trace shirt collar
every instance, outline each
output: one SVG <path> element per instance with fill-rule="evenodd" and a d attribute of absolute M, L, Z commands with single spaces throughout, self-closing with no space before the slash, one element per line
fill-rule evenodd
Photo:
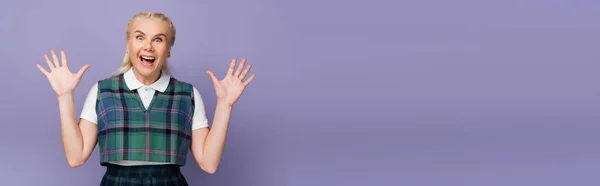
<path fill-rule="evenodd" d="M 145 85 L 139 81 L 134 75 L 133 72 L 133 68 L 131 68 L 126 72 L 125 72 L 123 76 L 126 84 L 129 89 L 131 90 L 135 90 L 143 87 Z M 170 79 L 170 75 L 164 72 L 161 72 L 161 75 L 159 79 L 154 83 L 149 86 L 151 88 L 158 91 L 163 92 L 165 91 L 168 86 Z"/>

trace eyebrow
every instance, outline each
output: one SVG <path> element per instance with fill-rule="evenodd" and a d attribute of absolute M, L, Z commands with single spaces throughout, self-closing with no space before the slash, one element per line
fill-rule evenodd
<path fill-rule="evenodd" d="M 143 35 L 147 35 L 145 33 L 139 30 L 134 31 Z M 164 34 L 162 33 L 155 35 L 155 37 L 160 36 L 168 37 Z"/>

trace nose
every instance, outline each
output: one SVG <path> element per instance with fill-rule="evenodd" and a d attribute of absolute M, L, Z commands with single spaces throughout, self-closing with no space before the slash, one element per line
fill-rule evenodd
<path fill-rule="evenodd" d="M 150 40 L 146 42 L 144 42 L 144 47 L 143 45 L 144 50 L 149 51 L 153 51 L 153 48 L 151 40 Z"/>

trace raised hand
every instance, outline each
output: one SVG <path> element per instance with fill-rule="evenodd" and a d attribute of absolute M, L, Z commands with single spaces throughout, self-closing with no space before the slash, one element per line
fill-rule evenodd
<path fill-rule="evenodd" d="M 207 73 L 211 79 L 213 83 L 218 101 L 227 104 L 232 107 L 239 98 L 245 89 L 248 84 L 254 79 L 256 75 L 254 74 L 244 81 L 243 81 L 250 69 L 252 65 L 247 65 L 243 72 L 242 70 L 246 62 L 244 57 L 234 74 L 234 70 L 236 63 L 236 58 L 233 58 L 231 61 L 228 72 L 222 80 L 218 80 L 214 73 L 210 69 Z"/>
<path fill-rule="evenodd" d="M 40 64 L 35 64 L 38 68 L 47 78 L 53 89 L 58 96 L 60 96 L 68 94 L 72 94 L 79 83 L 85 71 L 89 68 L 89 64 L 84 65 L 75 75 L 69 69 L 65 52 L 61 49 L 61 60 L 60 62 L 54 50 L 51 50 L 53 61 L 49 59 L 48 55 L 43 55 L 48 65 L 50 72 L 46 71 Z"/>

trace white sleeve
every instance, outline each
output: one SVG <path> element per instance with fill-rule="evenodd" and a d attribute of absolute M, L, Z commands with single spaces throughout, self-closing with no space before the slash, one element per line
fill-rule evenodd
<path fill-rule="evenodd" d="M 80 118 L 85 119 L 95 124 L 97 124 L 96 103 L 97 96 L 98 90 L 98 83 L 97 83 L 92 86 L 85 100 L 81 114 Z"/>
<path fill-rule="evenodd" d="M 193 97 L 195 105 L 194 107 L 195 107 L 193 118 L 192 130 L 194 130 L 208 127 L 208 120 L 206 116 L 204 105 L 201 95 L 200 95 L 198 90 L 194 87 L 193 88 Z"/>

